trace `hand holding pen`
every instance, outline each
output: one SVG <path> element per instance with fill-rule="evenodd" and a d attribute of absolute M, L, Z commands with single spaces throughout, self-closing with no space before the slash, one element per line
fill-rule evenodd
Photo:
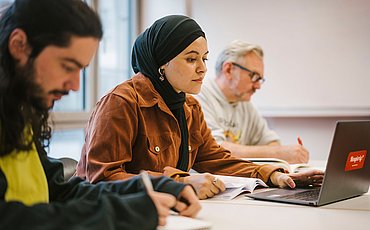
<path fill-rule="evenodd" d="M 303 145 L 302 139 L 299 136 L 297 139 L 298 143 L 298 147 L 299 146 L 297 151 L 297 155 L 296 157 L 298 162 L 305 163 L 307 163 L 309 159 L 309 153 L 308 151 Z"/>
<path fill-rule="evenodd" d="M 155 192 L 149 176 L 146 171 L 141 171 L 140 175 L 144 185 L 145 189 L 150 197 L 151 197 L 158 211 L 159 215 L 159 224 L 165 224 L 166 218 L 169 214 L 171 209 L 176 210 L 179 214 L 183 216 L 194 217 L 197 215 L 201 208 L 200 202 L 191 186 L 189 185 L 185 186 L 178 198 L 177 201 L 174 196 L 164 193 Z"/>
<path fill-rule="evenodd" d="M 150 178 L 147 172 L 145 171 L 141 171 L 140 176 L 146 191 L 152 200 L 157 210 L 158 216 L 158 226 L 162 226 L 166 225 L 166 220 L 170 213 L 170 209 L 176 205 L 176 198 L 172 195 L 164 193 L 162 193 L 154 191 Z"/>

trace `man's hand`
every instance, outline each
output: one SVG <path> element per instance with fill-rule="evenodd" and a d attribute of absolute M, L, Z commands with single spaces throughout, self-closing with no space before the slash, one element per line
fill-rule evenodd
<path fill-rule="evenodd" d="M 174 207 L 177 203 L 176 199 L 174 196 L 169 194 L 152 191 L 148 191 L 148 194 L 151 198 L 153 202 L 156 207 L 158 214 L 158 220 L 159 226 L 163 226 L 166 225 L 166 219 L 169 215 L 170 213 L 170 209 Z"/>
<path fill-rule="evenodd" d="M 194 217 L 197 215 L 201 208 L 201 207 L 200 203 L 194 191 L 190 185 L 189 185 L 184 188 L 184 189 L 180 194 L 179 200 L 177 201 L 175 206 L 174 207 L 175 210 L 179 212 L 179 214 L 183 216 Z"/>
<path fill-rule="evenodd" d="M 284 173 L 279 172 L 275 172 L 270 176 L 270 180 L 274 185 L 279 187 L 282 188 L 294 188 L 297 186 L 320 186 L 322 182 L 324 174 L 324 172 L 320 170 L 308 170 L 303 172 L 286 174 Z"/>
<path fill-rule="evenodd" d="M 194 217 L 197 215 L 201 208 L 200 203 L 194 191 L 190 185 L 186 185 L 181 192 L 178 201 L 174 196 L 170 194 L 153 191 L 147 191 L 157 209 L 159 226 L 163 226 L 166 225 L 166 220 L 170 213 L 170 209 L 176 210 L 179 214 L 183 216 Z"/>
<path fill-rule="evenodd" d="M 273 146 L 278 149 L 276 152 L 276 158 L 282 159 L 287 161 L 288 163 L 292 164 L 303 163 L 307 163 L 309 159 L 309 153 L 307 149 L 303 146 L 298 144 L 297 145 L 277 146 Z"/>
<path fill-rule="evenodd" d="M 225 187 L 224 183 L 220 180 L 219 181 L 216 177 L 209 173 L 204 173 L 202 174 L 197 174 L 181 178 L 183 183 L 191 184 L 194 188 L 196 192 L 199 199 L 206 199 L 212 197 L 217 194 L 221 192 L 225 191 Z"/>

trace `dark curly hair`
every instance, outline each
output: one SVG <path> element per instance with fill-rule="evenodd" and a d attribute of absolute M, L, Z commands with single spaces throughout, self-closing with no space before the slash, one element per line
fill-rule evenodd
<path fill-rule="evenodd" d="M 61 47 L 68 47 L 72 36 L 85 37 L 93 37 L 100 40 L 103 34 L 101 22 L 97 14 L 81 0 L 16 0 L 13 4 L 8 7 L 1 16 L 0 21 L 0 157 L 10 153 L 14 150 L 30 150 L 32 142 L 35 143 L 39 151 L 48 146 L 51 135 L 51 129 L 48 123 L 49 112 L 40 93 L 42 89 L 34 82 L 34 61 L 43 49 L 50 45 Z M 8 48 L 9 35 L 17 28 L 21 29 L 26 33 L 28 44 L 32 50 L 27 63 L 23 68 L 16 67 L 16 62 L 12 57 Z M 27 139 L 30 135 L 32 131 L 33 140 L 31 142 Z M 31 129 L 25 128 L 29 126 Z"/>

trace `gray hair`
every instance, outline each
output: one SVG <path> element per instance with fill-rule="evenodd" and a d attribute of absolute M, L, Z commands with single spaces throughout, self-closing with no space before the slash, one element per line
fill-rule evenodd
<path fill-rule="evenodd" d="M 217 76 L 222 70 L 223 63 L 227 61 L 230 62 L 236 62 L 240 59 L 245 57 L 245 55 L 252 52 L 262 59 L 263 59 L 263 51 L 261 47 L 259 45 L 253 44 L 238 40 L 234 40 L 226 47 L 224 49 L 220 54 L 217 59 L 215 68 Z"/>

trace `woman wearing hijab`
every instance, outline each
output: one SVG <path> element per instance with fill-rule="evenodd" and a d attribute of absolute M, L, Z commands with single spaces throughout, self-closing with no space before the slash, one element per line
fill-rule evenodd
<path fill-rule="evenodd" d="M 197 23 L 189 17 L 178 15 L 169 15 L 158 20 L 137 38 L 133 48 L 132 57 L 132 66 L 136 74 L 130 79 L 117 86 L 98 102 L 87 125 L 85 142 L 77 169 L 77 175 L 94 183 L 104 180 L 108 181 L 127 179 L 137 174 L 142 170 L 146 170 L 152 175 L 165 175 L 186 183 L 193 185 L 200 199 L 211 197 L 225 189 L 223 182 L 214 178 L 213 174 L 260 178 L 268 184 L 283 187 L 295 187 L 294 179 L 303 179 L 314 176 L 317 172 L 293 175 L 284 174 L 282 169 L 271 165 L 258 165 L 232 157 L 229 151 L 219 146 L 213 138 L 205 122 L 200 105 L 190 94 L 198 94 L 207 70 L 205 63 L 207 59 L 208 49 L 205 34 Z M 187 172 L 192 168 L 200 173 L 191 175 Z M 316 175 L 317 179 L 323 175 Z"/>

